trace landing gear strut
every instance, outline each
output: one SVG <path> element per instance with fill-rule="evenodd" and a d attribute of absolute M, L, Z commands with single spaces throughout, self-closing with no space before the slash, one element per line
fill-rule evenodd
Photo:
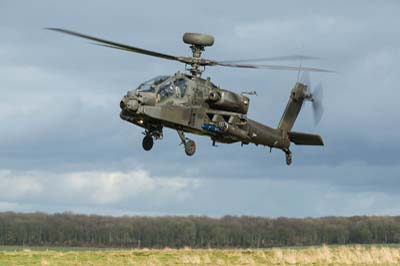
<path fill-rule="evenodd" d="M 196 149 L 196 145 L 194 141 L 189 139 L 185 137 L 184 132 L 181 130 L 177 130 L 179 136 L 183 144 L 184 144 L 185 152 L 188 156 L 192 156 L 195 153 Z"/>
<path fill-rule="evenodd" d="M 290 150 L 288 149 L 286 150 L 284 150 L 286 157 L 286 163 L 287 165 L 291 165 L 292 161 L 292 154 Z"/>

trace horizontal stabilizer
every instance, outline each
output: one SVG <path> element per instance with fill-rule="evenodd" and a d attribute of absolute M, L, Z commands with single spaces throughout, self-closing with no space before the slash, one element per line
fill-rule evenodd
<path fill-rule="evenodd" d="M 322 139 L 320 135 L 312 134 L 297 132 L 288 132 L 289 140 L 297 145 L 314 145 L 323 146 L 324 144 Z"/>

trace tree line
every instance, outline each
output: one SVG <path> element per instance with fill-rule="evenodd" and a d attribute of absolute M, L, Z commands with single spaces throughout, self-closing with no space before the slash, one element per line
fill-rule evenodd
<path fill-rule="evenodd" d="M 202 216 L 188 216 L 184 217 L 174 216 L 150 217 L 139 216 L 127 217 L 118 217 L 65 213 L 55 214 L 2 212 L 0 216 L 0 245 L 68 246 L 104 247 L 145 248 L 162 248 L 166 247 L 177 248 L 187 247 L 198 248 L 262 248 L 301 245 L 342 244 L 400 243 L 400 216 L 365 216 L 343 217 L 304 218 L 272 218 L 241 216 L 225 216 L 221 218 L 213 218 Z"/>

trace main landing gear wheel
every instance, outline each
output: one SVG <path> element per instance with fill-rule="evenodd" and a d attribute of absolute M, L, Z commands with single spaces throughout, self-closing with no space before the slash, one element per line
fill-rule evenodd
<path fill-rule="evenodd" d="M 185 144 L 185 152 L 188 156 L 192 156 L 195 153 L 196 149 L 196 145 L 194 141 L 192 140 L 187 140 Z"/>
<path fill-rule="evenodd" d="M 286 157 L 286 163 L 287 165 L 291 165 L 292 161 L 292 153 L 289 151 L 285 151 Z"/>
<path fill-rule="evenodd" d="M 196 149 L 196 145 L 194 141 L 189 139 L 185 137 L 184 132 L 181 130 L 177 130 L 177 132 L 182 142 L 183 145 L 184 143 L 185 152 L 188 156 L 192 156 L 195 153 Z"/>
<path fill-rule="evenodd" d="M 153 137 L 149 135 L 147 135 L 143 138 L 142 145 L 144 150 L 148 151 L 152 149 L 154 142 Z"/>

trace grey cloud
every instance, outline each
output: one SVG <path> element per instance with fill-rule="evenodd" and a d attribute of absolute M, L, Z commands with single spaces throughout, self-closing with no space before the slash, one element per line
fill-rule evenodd
<path fill-rule="evenodd" d="M 153 176 L 164 178 L 179 176 L 189 180 L 201 180 L 206 182 L 191 192 L 191 200 L 158 205 L 150 198 L 143 198 L 144 207 L 118 202 L 111 207 L 106 204 L 91 206 L 84 202 L 78 206 L 73 202 L 43 203 L 51 197 L 45 193 L 40 204 L 32 205 L 23 197 L 16 203 L 11 195 L 1 199 L 0 209 L 36 210 L 42 204 L 41 210 L 56 211 L 60 209 L 77 208 L 85 212 L 94 208 L 98 213 L 174 213 L 282 215 L 295 216 L 365 213 L 395 213 L 399 210 L 391 203 L 397 199 L 400 127 L 395 123 L 400 119 L 397 106 L 399 73 L 397 63 L 400 59 L 400 39 L 393 34 L 400 25 L 397 1 L 373 2 L 349 1 L 256 1 L 249 3 L 216 2 L 206 0 L 200 7 L 194 2 L 157 2 L 135 3 L 127 1 L 111 6 L 107 1 L 23 3 L 14 1 L 0 1 L 0 19 L 2 38 L 0 45 L 0 169 L 9 171 L 18 178 L 23 173 L 36 172 L 45 173 L 47 180 L 64 182 L 68 173 L 86 172 L 126 172 L 143 168 Z M 226 59 L 247 58 L 300 53 L 319 56 L 324 59 L 306 64 L 338 70 L 337 74 L 312 75 L 313 84 L 322 79 L 325 90 L 325 114 L 319 127 L 313 128 L 310 106 L 306 106 L 295 126 L 295 130 L 322 133 L 326 144 L 325 148 L 294 147 L 294 166 L 289 168 L 284 165 L 282 153 L 252 146 L 226 145 L 212 147 L 209 139 L 193 136 L 199 149 L 194 158 L 186 158 L 175 132 L 166 129 L 164 141 L 155 143 L 154 151 L 148 153 L 141 150 L 141 130 L 120 120 L 118 103 L 123 94 L 143 81 L 161 73 L 170 74 L 183 69 L 183 65 L 93 46 L 84 41 L 46 31 L 42 28 L 51 26 L 68 28 L 177 55 L 189 55 L 189 48 L 180 41 L 184 31 L 208 32 L 215 35 L 216 43 L 204 53 L 207 58 Z M 278 123 L 292 86 L 297 79 L 297 73 L 211 68 L 206 73 L 217 84 L 237 91 L 257 89 L 259 96 L 252 97 L 249 116 L 274 126 Z M 57 187 L 56 192 L 67 194 L 67 189 Z M 45 192 L 55 187 L 43 186 Z"/>
<path fill-rule="evenodd" d="M 138 169 L 124 172 L 102 171 L 70 172 L 60 174 L 48 172 L 25 172 L 1 171 L 0 176 L 2 187 L 15 187 L 19 188 L 2 195 L 0 199 L 0 206 L 4 209 L 10 209 L 22 211 L 36 210 L 53 212 L 70 211 L 89 213 L 99 213 L 115 215 L 132 214 L 146 214 L 150 215 L 177 214 L 186 215 L 190 214 L 219 216 L 229 213 L 238 213 L 248 215 L 281 216 L 290 212 L 294 217 L 315 216 L 369 214 L 388 214 L 395 213 L 399 210 L 396 202 L 399 198 L 398 193 L 390 194 L 379 191 L 351 191 L 333 186 L 320 180 L 302 180 L 272 179 L 268 178 L 247 180 L 231 179 L 189 178 L 185 175 L 157 177 L 144 170 Z M 221 198 L 221 190 L 225 191 Z"/>

